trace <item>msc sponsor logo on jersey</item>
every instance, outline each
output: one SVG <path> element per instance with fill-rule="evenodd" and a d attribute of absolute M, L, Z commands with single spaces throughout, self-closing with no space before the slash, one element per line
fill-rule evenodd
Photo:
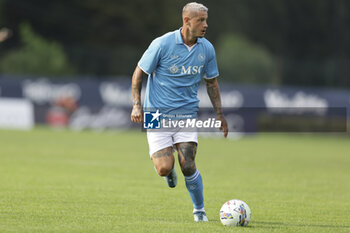
<path fill-rule="evenodd" d="M 203 65 L 199 66 L 188 66 L 187 68 L 184 66 L 182 66 L 181 70 L 181 74 L 187 74 L 189 75 L 200 74 L 201 72 L 202 67 L 203 69 Z"/>
<path fill-rule="evenodd" d="M 173 74 L 175 74 L 179 72 L 180 70 L 181 74 L 193 75 L 198 74 L 202 73 L 201 72 L 203 67 L 204 67 L 203 65 L 199 66 L 190 66 L 184 67 L 186 66 L 181 66 L 181 70 L 176 64 L 173 64 L 170 68 L 169 66 L 169 71 Z"/>

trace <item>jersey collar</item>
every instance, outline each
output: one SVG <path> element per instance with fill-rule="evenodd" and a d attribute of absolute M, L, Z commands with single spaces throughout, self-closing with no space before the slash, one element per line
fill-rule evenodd
<path fill-rule="evenodd" d="M 181 32 L 182 26 L 180 29 L 175 32 L 176 45 L 177 44 L 184 44 L 183 41 L 181 34 Z M 202 42 L 202 38 L 197 38 L 197 42 L 195 43 L 200 43 Z"/>

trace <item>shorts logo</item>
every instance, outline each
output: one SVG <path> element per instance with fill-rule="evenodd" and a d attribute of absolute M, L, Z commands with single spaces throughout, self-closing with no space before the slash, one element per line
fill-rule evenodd
<path fill-rule="evenodd" d="M 177 64 L 173 64 L 169 69 L 169 70 L 172 74 L 176 74 L 179 70 L 179 68 L 175 65 Z"/>
<path fill-rule="evenodd" d="M 162 114 L 161 112 L 160 114 L 158 108 L 156 112 L 152 111 L 154 112 L 148 111 L 150 112 L 144 112 L 144 116 L 143 120 L 144 120 L 143 124 L 143 128 L 146 129 L 157 129 L 161 128 L 160 118 L 159 118 Z"/>

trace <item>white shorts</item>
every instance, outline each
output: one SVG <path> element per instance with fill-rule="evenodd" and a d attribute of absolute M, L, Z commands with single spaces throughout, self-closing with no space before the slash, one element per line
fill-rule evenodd
<path fill-rule="evenodd" d="M 180 130 L 178 130 L 171 132 L 147 131 L 147 136 L 149 147 L 149 152 L 150 158 L 152 158 L 152 154 L 160 150 L 168 147 L 172 147 L 176 144 L 182 142 L 196 142 L 198 145 L 198 132 L 184 132 Z"/>

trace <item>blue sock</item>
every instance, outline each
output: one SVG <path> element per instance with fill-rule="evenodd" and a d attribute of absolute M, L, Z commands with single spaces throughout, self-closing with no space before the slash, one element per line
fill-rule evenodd
<path fill-rule="evenodd" d="M 185 176 L 185 180 L 186 186 L 192 200 L 192 202 L 195 210 L 196 209 L 200 209 L 204 208 L 203 186 L 202 179 L 202 178 L 198 170 L 196 170 L 194 174 L 190 176 Z"/>

